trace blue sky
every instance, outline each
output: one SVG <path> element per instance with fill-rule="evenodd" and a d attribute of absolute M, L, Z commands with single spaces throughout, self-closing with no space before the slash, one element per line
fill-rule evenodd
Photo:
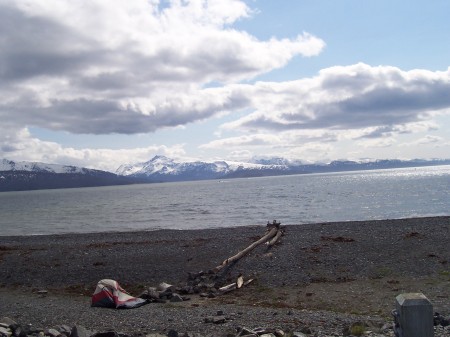
<path fill-rule="evenodd" d="M 0 158 L 74 165 L 114 171 L 120 164 L 146 161 L 158 153 L 181 160 L 211 160 L 222 159 L 242 161 L 255 157 L 278 156 L 310 162 L 325 162 L 337 159 L 450 158 L 450 26 L 448 1 L 375 1 L 227 0 L 159 1 L 81 0 L 76 2 L 65 0 L 0 0 Z"/>

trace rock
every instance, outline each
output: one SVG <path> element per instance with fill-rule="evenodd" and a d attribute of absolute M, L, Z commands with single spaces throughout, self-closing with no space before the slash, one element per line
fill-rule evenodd
<path fill-rule="evenodd" d="M 213 317 L 213 323 L 216 324 L 222 324 L 226 322 L 226 317 L 224 316 L 215 316 L 217 317 Z"/>
<path fill-rule="evenodd" d="M 254 327 L 253 332 L 259 335 L 266 334 L 270 333 L 269 332 L 266 328 L 258 327 L 256 328 L 255 329 Z"/>
<path fill-rule="evenodd" d="M 92 337 L 119 337 L 118 333 L 115 331 L 107 331 L 105 332 L 98 332 L 92 335 Z"/>
<path fill-rule="evenodd" d="M 280 329 L 276 329 L 274 333 L 276 337 L 282 337 L 286 336 L 286 335 L 284 331 Z"/>
<path fill-rule="evenodd" d="M 25 331 L 24 330 L 21 325 L 17 324 L 14 324 L 10 326 L 11 330 L 12 330 L 13 334 L 14 337 L 26 337 L 27 335 Z"/>
<path fill-rule="evenodd" d="M 264 334 L 258 335 L 261 337 L 276 337 L 275 334 L 271 333 L 266 333 L 268 334 Z"/>
<path fill-rule="evenodd" d="M 169 330 L 167 334 L 167 337 L 179 337 L 179 335 L 177 331 L 175 330 Z"/>
<path fill-rule="evenodd" d="M 12 333 L 11 329 L 3 327 L 2 325 L 0 328 L 0 336 L 5 337 L 9 337 L 13 334 Z"/>
<path fill-rule="evenodd" d="M 437 312 L 436 312 L 433 317 L 434 323 L 435 326 L 440 325 L 444 327 L 445 327 L 450 325 L 450 319 L 447 319 Z"/>
<path fill-rule="evenodd" d="M 303 334 L 305 333 L 299 332 L 293 332 L 292 335 L 292 337 L 307 337 L 307 335 Z"/>
<path fill-rule="evenodd" d="M 69 326 L 65 325 L 62 325 L 58 327 L 58 331 L 63 335 L 68 336 L 70 336 L 71 332 L 71 328 Z"/>
<path fill-rule="evenodd" d="M 75 325 L 72 329 L 71 332 L 70 337 L 89 337 L 92 335 L 91 331 L 87 330 L 84 326 L 79 325 Z"/>
<path fill-rule="evenodd" d="M 23 330 L 23 334 L 28 335 L 37 335 L 41 333 L 42 332 L 43 334 L 43 329 L 33 327 L 31 324 L 26 326 L 21 330 Z"/>
<path fill-rule="evenodd" d="M 310 327 L 304 327 L 300 329 L 300 332 L 307 335 L 310 334 L 312 334 L 312 329 L 311 331 Z"/>
<path fill-rule="evenodd" d="M 172 294 L 172 295 L 170 299 L 170 302 L 183 302 L 183 300 L 184 300 L 182 296 L 176 293 Z"/>
<path fill-rule="evenodd" d="M 194 294 L 194 292 L 193 287 L 189 286 L 185 286 L 183 287 L 182 287 L 180 291 L 182 295 L 183 294 Z"/>
<path fill-rule="evenodd" d="M 1 318 L 0 319 L 0 323 L 6 324 L 8 326 L 16 325 L 17 323 L 15 321 L 8 317 L 3 317 Z"/>
<path fill-rule="evenodd" d="M 239 334 L 238 332 L 237 337 L 242 337 L 244 336 L 249 337 L 258 336 L 258 334 L 254 331 L 248 328 L 244 327 L 243 327 L 239 329 Z"/>
<path fill-rule="evenodd" d="M 163 282 L 159 284 L 157 288 L 158 291 L 164 292 L 168 291 L 172 292 L 175 288 L 176 287 L 172 285 L 164 282 Z"/>
<path fill-rule="evenodd" d="M 58 330 L 51 328 L 50 329 L 46 329 L 44 332 L 46 336 L 55 337 L 57 337 L 61 335 L 61 334 Z"/>
<path fill-rule="evenodd" d="M 146 334 L 145 337 L 166 337 L 168 336 L 161 334 L 157 333 L 153 333 L 151 334 Z"/>

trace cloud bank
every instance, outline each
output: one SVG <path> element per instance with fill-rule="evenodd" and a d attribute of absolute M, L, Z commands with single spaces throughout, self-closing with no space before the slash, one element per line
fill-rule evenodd
<path fill-rule="evenodd" d="M 284 66 L 295 56 L 314 56 L 324 48 L 324 41 L 304 32 L 293 39 L 273 39 L 261 41 L 245 32 L 233 29 L 232 24 L 251 15 L 251 10 L 241 1 L 234 0 L 190 1 L 172 1 L 165 7 L 158 1 L 137 0 L 132 2 L 95 0 L 77 1 L 49 0 L 32 2 L 25 0 L 10 1 L 2 0 L 0 4 L 0 74 L 2 81 L 0 88 L 0 117 L 7 119 L 11 125 L 29 125 L 77 133 L 100 134 L 116 133 L 129 134 L 152 132 L 162 128 L 183 125 L 208 118 L 218 113 L 233 108 L 219 98 L 211 97 L 210 91 L 201 89 L 211 83 L 232 83 L 253 78 L 258 75 Z"/>

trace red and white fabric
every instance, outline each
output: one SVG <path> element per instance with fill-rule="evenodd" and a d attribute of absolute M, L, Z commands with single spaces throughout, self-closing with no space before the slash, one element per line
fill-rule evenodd
<path fill-rule="evenodd" d="M 92 297 L 92 301 L 91 306 L 94 307 L 122 308 L 135 308 L 143 305 L 149 302 L 144 299 L 131 296 L 119 285 L 117 281 L 109 279 L 104 279 L 99 281 Z"/>

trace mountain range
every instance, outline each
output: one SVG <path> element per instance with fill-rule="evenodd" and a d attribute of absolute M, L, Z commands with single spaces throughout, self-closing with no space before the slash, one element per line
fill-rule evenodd
<path fill-rule="evenodd" d="M 324 164 L 308 164 L 283 158 L 255 159 L 246 162 L 224 161 L 214 161 L 210 162 L 200 161 L 182 162 L 163 156 L 155 156 L 149 161 L 140 163 L 123 165 L 118 168 L 115 173 L 78 167 L 34 162 L 16 162 L 4 159 L 0 161 L 0 191 L 9 191 L 43 189 L 117 185 L 139 183 L 166 182 L 253 177 L 317 173 L 379 169 L 443 165 L 450 165 L 450 159 L 420 160 L 390 160 L 358 161 L 342 160 Z"/>
<path fill-rule="evenodd" d="M 113 173 L 104 171 L 70 166 L 32 162 L 16 162 L 5 159 L 0 160 L 0 192 L 5 191 L 13 191 L 62 188 L 87 187 L 115 185 L 128 184 L 135 182 L 131 178 L 119 176 Z"/>

